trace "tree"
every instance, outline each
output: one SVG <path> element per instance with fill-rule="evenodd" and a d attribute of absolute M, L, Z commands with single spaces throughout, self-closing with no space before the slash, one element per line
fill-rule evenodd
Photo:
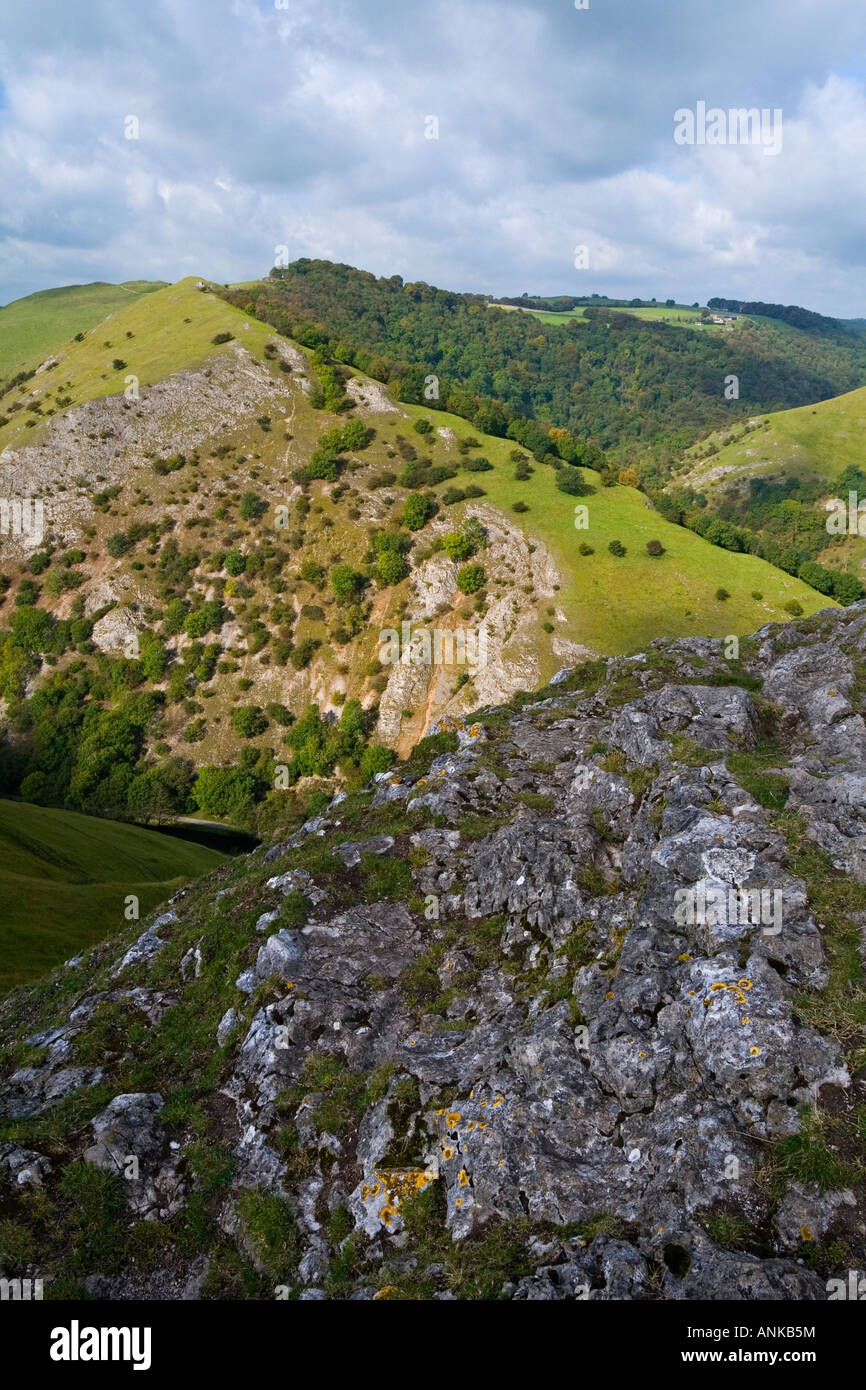
<path fill-rule="evenodd" d="M 468 595 L 477 592 L 485 582 L 485 570 L 481 564 L 477 563 L 463 566 L 458 572 L 456 581 L 458 589 L 464 594 Z"/>
<path fill-rule="evenodd" d="M 406 500 L 401 515 L 401 521 L 412 531 L 420 530 L 434 513 L 436 508 L 435 503 L 425 495 L 413 492 Z"/>
<path fill-rule="evenodd" d="M 331 586 L 335 595 L 340 602 L 344 602 L 354 597 L 363 587 L 364 577 L 347 564 L 340 564 L 333 569 L 330 576 Z"/>
<path fill-rule="evenodd" d="M 403 556 L 397 550 L 384 550 L 377 556 L 376 567 L 377 577 L 381 586 L 386 587 L 398 583 L 409 573 L 409 569 Z"/>
<path fill-rule="evenodd" d="M 585 482 L 579 469 L 569 465 L 558 468 L 556 475 L 556 485 L 558 489 L 572 496 L 586 496 L 594 493 L 594 488 Z"/>
<path fill-rule="evenodd" d="M 237 546 L 233 546 L 226 554 L 224 558 L 223 565 L 224 570 L 232 577 L 236 577 L 244 573 L 247 567 L 247 558 Z"/>
<path fill-rule="evenodd" d="M 251 813 L 257 789 L 256 777 L 249 771 L 233 768 L 205 766 L 200 771 L 191 793 L 195 805 L 206 815 L 225 817 L 238 824 L 246 823 Z"/>

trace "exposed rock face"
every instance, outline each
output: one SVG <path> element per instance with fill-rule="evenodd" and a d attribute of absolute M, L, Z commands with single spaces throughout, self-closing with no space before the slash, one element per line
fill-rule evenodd
<path fill-rule="evenodd" d="M 561 578 L 547 549 L 536 540 L 531 547 L 520 528 L 509 523 L 500 511 L 484 503 L 468 506 L 466 515 L 474 518 L 485 528 L 486 544 L 481 556 L 488 582 L 502 582 L 503 592 L 489 601 L 481 617 L 462 618 L 450 611 L 461 597 L 457 585 L 458 565 L 442 553 L 435 553 L 413 572 L 406 620 L 413 633 L 423 631 L 430 633 L 427 649 L 420 642 L 415 648 L 401 638 L 400 660 L 390 666 L 388 683 L 381 700 L 377 733 L 381 740 L 401 749 L 411 747 L 443 714 L 460 715 L 472 705 L 503 702 L 520 690 L 536 688 L 541 678 L 541 651 L 538 640 L 538 602 L 554 597 Z M 471 698 L 455 691 L 454 677 L 461 672 L 472 679 Z M 451 528 L 447 518 L 430 525 L 430 536 L 442 535 Z M 582 650 L 572 643 L 563 648 L 569 656 L 580 655 Z"/>
<path fill-rule="evenodd" d="M 762 630 L 732 666 L 717 642 L 699 639 L 656 645 L 645 655 L 567 674 L 522 707 L 482 711 L 476 723 L 444 721 L 439 757 L 380 775 L 356 804 L 340 798 L 285 843 L 233 864 L 180 900 L 142 935 L 98 948 L 83 965 L 91 991 L 114 976 L 127 1003 L 179 1036 L 207 1010 L 209 1035 L 223 1051 L 200 1095 L 210 1139 L 232 1158 L 218 1201 L 218 1228 L 254 1269 L 264 1298 L 284 1284 L 303 1298 L 500 1296 L 522 1299 L 826 1299 L 829 1280 L 866 1265 L 864 1181 L 847 1148 L 865 1080 L 856 1070 L 864 994 L 837 901 L 866 909 L 866 730 L 862 717 L 866 603 L 794 626 Z M 101 1167 L 138 1152 L 141 1177 L 124 1192 L 133 1213 L 182 1215 L 191 1192 L 207 1192 L 183 1117 L 164 1120 L 162 1095 L 199 1082 L 162 1047 L 158 1095 L 146 1040 L 95 1068 L 73 1064 L 96 1005 L 72 991 L 40 1017 L 42 1058 L 8 1075 L 0 1090 L 0 1113 L 27 1117 L 97 1084 L 117 1088 L 84 1137 L 70 1130 L 69 1152 Z M 283 1204 L 294 1233 L 281 1266 L 258 1235 L 249 1197 Z M 50 1191 L 54 1163 L 23 1135 L 2 1161 Z M 96 1296 L 133 1297 L 141 1276 L 91 1270 Z M 196 1297 L 207 1250 L 175 1257 L 172 1279 Z M 13 1003 L 2 1016 L 4 1036 L 22 1038 Z M 150 1080 L 132 1090 L 125 1067 Z M 195 973 L 180 966 L 201 945 Z"/>
<path fill-rule="evenodd" d="M 133 470 L 148 468 L 151 456 L 191 452 L 218 429 L 233 427 L 266 408 L 285 411 L 292 402 L 292 387 L 274 379 L 266 367 L 237 342 L 225 354 L 212 358 L 205 369 L 177 371 L 154 385 L 142 385 L 137 400 L 114 395 L 79 404 L 49 419 L 40 444 L 4 450 L 0 459 L 0 496 L 45 498 L 45 527 L 68 542 L 78 538 L 95 513 L 89 494 L 98 489 L 97 474 L 110 484 L 121 483 Z M 25 537 L 4 537 L 4 547 L 12 556 L 29 548 Z M 299 358 L 306 370 L 306 359 L 296 350 L 286 356 Z"/>

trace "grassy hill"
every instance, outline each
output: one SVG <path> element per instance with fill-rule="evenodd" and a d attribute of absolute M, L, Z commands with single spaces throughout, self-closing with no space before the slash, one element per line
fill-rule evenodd
<path fill-rule="evenodd" d="M 685 453 L 675 482 L 703 493 L 715 507 L 723 507 L 736 516 L 744 513 L 749 496 L 755 492 L 755 479 L 769 485 L 798 486 L 813 517 L 820 518 L 820 530 L 826 518 L 824 504 L 828 497 L 837 495 L 837 482 L 845 469 L 864 467 L 863 441 L 866 436 L 866 387 L 813 405 L 769 414 L 709 437 Z M 866 580 L 866 539 L 859 537 L 827 538 L 826 547 L 815 557 L 828 568 L 847 569 Z"/>
<path fill-rule="evenodd" d="M 158 774 L 173 759 L 192 771 L 215 766 L 236 771 L 243 805 L 265 794 L 278 818 L 288 798 L 273 789 L 274 766 L 291 759 L 292 725 L 312 705 L 333 721 L 359 701 L 369 738 L 405 753 L 442 715 L 466 713 L 539 684 L 583 655 L 631 652 L 664 635 L 743 635 L 769 621 L 787 621 L 792 602 L 808 614 L 828 605 L 821 593 L 756 557 L 723 550 L 663 518 L 644 493 L 583 469 L 591 495 L 577 499 L 556 487 L 556 471 L 502 437 L 486 435 L 457 415 L 391 399 L 382 384 L 335 361 L 328 365 L 190 278 L 141 298 L 64 350 L 60 362 L 0 400 L 0 488 L 13 497 L 40 484 L 48 503 L 49 531 L 38 554 L 0 538 L 0 678 L 25 750 L 26 795 L 51 805 L 74 783 L 77 808 L 124 812 L 125 775 Z M 434 670 L 428 685 L 401 683 L 403 671 L 378 663 L 380 634 L 406 618 L 449 629 L 488 625 L 492 658 L 489 671 Z M 487 528 L 490 543 L 473 558 L 483 569 L 483 587 L 464 597 L 441 544 L 472 515 Z M 309 465 L 325 439 L 348 424 L 363 425 L 363 443 L 340 450 L 332 480 L 309 477 Z M 376 531 L 392 532 L 407 555 L 405 577 L 382 582 L 371 545 Z M 334 773 L 336 757 L 327 730 L 302 766 L 316 776 Z M 414 530 L 404 521 L 404 506 L 423 496 L 434 514 Z M 158 660 L 129 658 L 115 632 L 133 632 Z M 242 824 L 244 813 L 232 799 L 198 809 Z M 341 566 L 357 577 L 348 601 L 333 586 Z M 47 694 L 17 710 L 28 680 Z M 197 617 L 216 606 L 220 617 L 194 634 Z M 121 395 L 130 373 L 140 382 L 137 402 Z M 577 529 L 575 506 L 586 506 L 589 528 Z M 330 379 L 332 394 L 329 409 L 320 386 Z"/>
<path fill-rule="evenodd" d="M 116 311 L 161 287 L 165 282 L 131 281 L 116 285 L 102 282 L 61 287 L 38 292 L 0 307 L 0 382 L 8 379 L 24 368 L 58 350 L 78 333 L 87 331 Z"/>
<path fill-rule="evenodd" d="M 188 881 L 215 868 L 224 857 L 211 850 L 149 830 L 71 812 L 0 800 L 0 991 L 38 977 L 52 967 L 124 926 L 127 896 L 137 895 L 142 918 Z"/>

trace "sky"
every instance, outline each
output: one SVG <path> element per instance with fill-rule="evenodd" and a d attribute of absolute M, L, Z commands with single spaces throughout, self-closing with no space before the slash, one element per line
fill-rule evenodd
<path fill-rule="evenodd" d="M 711 295 L 797 304 L 840 317 L 866 317 L 866 6 L 857 0 L 584 0 L 424 0 L 22 0 L 0 0 L 0 302 L 59 284 L 200 275 L 223 283 L 259 277 L 279 258 L 319 257 L 449 288 L 496 294 L 601 294 L 705 302 Z M 766 111 L 765 143 L 746 143 L 728 113 L 741 107 Z M 699 144 L 701 102 L 711 114 L 708 141 Z"/>

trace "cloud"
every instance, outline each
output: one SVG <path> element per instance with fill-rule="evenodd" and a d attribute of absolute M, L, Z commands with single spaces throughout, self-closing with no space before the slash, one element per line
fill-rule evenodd
<path fill-rule="evenodd" d="M 137 11 L 102 0 L 31 0 L 7 20 L 0 54 L 0 300 L 53 284 L 91 279 L 176 278 L 193 270 L 224 282 L 266 271 L 278 247 L 451 287 L 499 292 L 602 292 L 702 300 L 713 294 L 785 300 L 849 317 L 866 313 L 863 298 L 866 15 L 846 0 L 825 0 L 820 7 L 784 0 L 730 0 L 726 6 L 646 4 L 644 0 L 591 0 L 588 11 L 547 0 L 379 0 L 292 0 L 286 9 L 262 0 L 157 0 Z M 785 144 L 776 158 L 745 146 L 678 146 L 673 141 L 674 112 L 702 100 L 711 106 L 782 108 Z M 576 244 L 589 246 L 589 268 L 574 266 Z M 137 138 L 128 139 L 130 115 L 138 120 Z M 431 115 L 438 119 L 438 139 L 429 139 Z"/>

